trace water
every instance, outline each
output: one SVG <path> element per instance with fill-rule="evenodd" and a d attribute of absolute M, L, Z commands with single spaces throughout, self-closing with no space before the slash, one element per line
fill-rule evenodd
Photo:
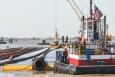
<path fill-rule="evenodd" d="M 28 71 L 30 72 L 24 72 L 26 71 L 21 72 L 17 71 L 19 72 L 16 71 L 14 72 L 8 72 L 0 73 L 0 77 L 115 77 L 115 74 L 90 74 L 80 75 L 76 75 L 62 74 L 55 74 L 52 72 L 46 71 L 48 72 L 36 74 L 32 72 Z"/>

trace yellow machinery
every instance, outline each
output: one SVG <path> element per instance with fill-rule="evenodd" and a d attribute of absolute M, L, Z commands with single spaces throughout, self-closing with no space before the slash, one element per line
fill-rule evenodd
<path fill-rule="evenodd" d="M 59 35 L 56 29 L 55 34 L 55 40 L 50 46 L 50 48 L 57 48 L 59 45 Z"/>

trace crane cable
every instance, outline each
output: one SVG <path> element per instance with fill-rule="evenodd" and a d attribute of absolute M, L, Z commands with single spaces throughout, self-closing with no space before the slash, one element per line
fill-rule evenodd
<path fill-rule="evenodd" d="M 84 15 L 81 11 L 77 4 L 76 4 L 75 0 L 72 0 L 74 4 L 78 10 L 80 12 L 82 16 Z"/>
<path fill-rule="evenodd" d="M 59 35 L 58 37 L 57 26 L 58 17 L 57 19 L 58 13 L 57 14 L 58 9 L 57 4 L 57 0 L 55 0 L 55 8 L 54 13 L 55 11 L 55 17 L 54 15 L 55 19 L 54 17 L 55 21 L 55 25 L 54 23 L 55 27 L 55 41 L 58 41 Z"/>
<path fill-rule="evenodd" d="M 54 26 L 55 24 L 55 29 L 57 29 L 57 0 L 55 0 L 55 9 L 54 7 L 55 11 L 54 9 L 55 14 L 54 19 L 55 19 L 55 23 Z"/>
<path fill-rule="evenodd" d="M 81 18 L 79 14 L 76 10 L 76 9 L 72 4 L 70 1 L 71 0 L 67 0 L 72 9 L 74 10 L 76 15 L 77 15 L 80 20 L 81 20 Z"/>

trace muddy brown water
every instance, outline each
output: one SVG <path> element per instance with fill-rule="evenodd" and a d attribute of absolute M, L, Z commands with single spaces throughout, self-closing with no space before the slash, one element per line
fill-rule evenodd
<path fill-rule="evenodd" d="M 12 74 L 12 76 L 7 76 L 10 77 L 115 77 L 115 74 L 90 74 L 80 75 L 76 75 L 62 74 L 55 74 L 51 71 L 41 72 L 36 72 L 38 73 L 34 72 L 30 72 L 32 71 L 26 72 L 28 71 L 24 71 L 18 72 L 20 71 L 16 72 L 17 71 L 13 72 L 4 72 L 4 74 Z"/>

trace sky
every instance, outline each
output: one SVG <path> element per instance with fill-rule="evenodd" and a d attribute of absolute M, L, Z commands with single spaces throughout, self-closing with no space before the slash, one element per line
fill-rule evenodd
<path fill-rule="evenodd" d="M 68 3 L 67 0 L 0 0 L 0 37 L 37 37 L 53 37 L 55 33 L 56 24 L 57 26 L 58 31 L 60 35 L 60 36 L 65 35 L 65 36 L 67 35 L 70 37 L 76 37 L 79 30 L 80 21 Z M 103 14 L 107 16 L 107 25 L 108 23 L 110 25 L 109 29 L 110 28 L 109 32 L 113 35 L 115 35 L 115 22 L 114 24 L 115 16 L 115 8 L 114 10 L 115 4 L 115 0 L 94 0 L 93 4 L 97 4 L 101 11 L 102 9 Z M 76 2 L 79 6 L 82 11 L 85 15 L 88 14 L 89 10 L 89 0 L 76 0 Z"/>

